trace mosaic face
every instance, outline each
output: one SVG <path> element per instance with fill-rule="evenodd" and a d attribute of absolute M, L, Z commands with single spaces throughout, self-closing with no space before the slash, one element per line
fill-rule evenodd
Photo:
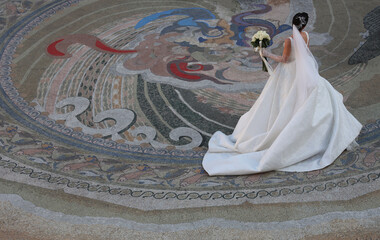
<path fill-rule="evenodd" d="M 135 18 L 123 18 L 96 28 L 89 34 L 72 34 L 60 37 L 47 46 L 46 52 L 53 60 L 44 73 L 38 85 L 37 96 L 33 101 L 38 111 L 47 112 L 52 119 L 66 121 L 66 126 L 73 128 L 80 128 L 83 133 L 105 137 L 110 136 L 113 140 L 133 145 L 148 143 L 155 148 L 162 148 L 172 145 L 177 149 L 189 150 L 195 147 L 204 146 L 211 134 L 219 128 L 230 132 L 238 117 L 252 105 L 265 84 L 268 75 L 261 71 L 261 59 L 254 52 L 250 44 L 251 35 L 259 29 L 265 29 L 274 40 L 270 43 L 274 45 L 282 41 L 281 35 L 292 28 L 286 24 L 279 25 L 288 15 L 276 21 L 266 20 L 265 14 L 282 10 L 289 13 L 288 1 L 273 7 L 267 4 L 252 4 L 252 10 L 233 15 L 216 15 L 206 8 L 180 8 L 139 16 Z M 129 95 L 137 88 L 148 88 L 149 83 L 153 83 L 159 94 L 165 103 L 171 100 L 172 107 L 177 108 L 185 105 L 188 111 L 184 113 L 172 111 L 170 121 L 186 119 L 187 125 L 177 128 L 167 127 L 157 135 L 156 130 L 160 121 L 149 119 L 150 123 L 136 113 L 137 107 Z M 199 116 L 188 119 L 185 115 L 195 114 Z M 227 119 L 227 124 L 221 123 L 220 118 Z M 207 111 L 218 113 L 206 116 Z M 231 101 L 220 101 L 226 97 Z M 104 114 L 98 115 L 106 110 L 108 114 Z M 105 119 L 114 119 L 111 123 Z M 202 126 L 197 126 L 199 122 L 203 122 Z M 148 95 L 153 91 L 148 89 Z M 90 128 L 95 125 L 98 129 Z"/>

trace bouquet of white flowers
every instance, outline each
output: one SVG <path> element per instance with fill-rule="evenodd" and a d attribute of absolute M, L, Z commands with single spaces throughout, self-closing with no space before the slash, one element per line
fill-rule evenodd
<path fill-rule="evenodd" d="M 270 38 L 269 34 L 264 31 L 258 31 L 258 32 L 254 34 L 252 38 L 251 43 L 254 48 L 255 52 L 260 51 L 261 51 L 261 48 L 265 48 L 269 46 L 270 42 Z M 264 62 L 263 60 L 262 70 L 268 72 L 268 70 Z M 267 60 L 266 56 L 265 59 Z"/>

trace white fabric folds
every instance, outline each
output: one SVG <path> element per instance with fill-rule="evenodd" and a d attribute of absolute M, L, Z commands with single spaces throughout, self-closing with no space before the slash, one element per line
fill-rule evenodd
<path fill-rule="evenodd" d="M 262 54 L 262 50 L 261 52 L 262 46 L 262 41 L 260 41 L 260 50 L 259 52 L 260 56 L 268 71 L 269 75 L 272 75 L 273 73 L 273 69 L 270 64 L 269 64 L 265 58 Z"/>
<path fill-rule="evenodd" d="M 328 81 L 319 75 L 317 63 L 304 41 L 299 31 L 293 25 L 293 40 L 291 37 L 291 53 L 287 63 L 279 63 L 273 73 L 269 78 L 261 94 L 251 109 L 240 118 L 232 134 L 226 135 L 219 131 L 210 138 L 208 151 L 205 155 L 202 163 L 203 167 L 209 175 L 239 175 L 263 172 L 274 170 L 299 172 L 320 169 L 329 165 L 354 141 L 362 126 L 345 108 L 342 95 L 334 89 Z"/>

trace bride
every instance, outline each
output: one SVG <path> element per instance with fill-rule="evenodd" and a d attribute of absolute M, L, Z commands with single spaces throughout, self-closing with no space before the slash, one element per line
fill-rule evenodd
<path fill-rule="evenodd" d="M 299 172 L 320 169 L 330 165 L 345 149 L 357 145 L 355 139 L 363 126 L 345 109 L 342 95 L 333 88 L 328 81 L 319 75 L 317 63 L 308 48 L 309 42 L 308 33 L 303 31 L 308 21 L 308 13 L 297 13 L 293 18 L 293 35 L 285 40 L 283 53 L 280 57 L 264 50 L 262 54 L 280 63 L 269 78 L 261 94 L 251 109 L 240 118 L 232 134 L 227 136 L 218 130 L 210 139 L 208 151 L 205 155 L 202 163 L 203 167 L 210 176 L 217 175 L 237 175 L 250 174 L 274 170 Z"/>

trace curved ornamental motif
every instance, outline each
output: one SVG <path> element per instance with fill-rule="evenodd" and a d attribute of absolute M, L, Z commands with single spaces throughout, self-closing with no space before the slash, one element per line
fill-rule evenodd
<path fill-rule="evenodd" d="M 135 121 L 136 115 L 133 111 L 126 109 L 113 109 L 104 111 L 97 114 L 93 119 L 94 122 L 99 123 L 106 120 L 112 120 L 116 123 L 112 126 L 107 128 L 92 128 L 85 125 L 78 120 L 78 116 L 85 112 L 90 105 L 90 101 L 86 98 L 80 97 L 73 97 L 62 100 L 56 104 L 56 108 L 62 108 L 68 106 L 73 106 L 74 110 L 65 114 L 53 113 L 48 116 L 55 120 L 64 120 L 67 127 L 74 128 L 79 128 L 83 133 L 103 137 L 111 136 L 114 141 L 123 139 L 119 133 L 129 129 Z M 138 145 L 142 143 L 149 143 L 156 148 L 164 148 L 168 146 L 168 144 L 161 143 L 155 140 L 156 136 L 156 130 L 151 127 L 141 126 L 129 131 L 135 138 L 134 141 L 125 140 L 125 144 Z M 184 145 L 174 146 L 178 149 L 183 150 L 188 150 L 199 146 L 202 142 L 202 136 L 194 129 L 186 127 L 181 127 L 172 130 L 170 133 L 170 138 L 175 141 L 178 141 L 182 137 L 189 137 L 192 141 L 189 143 Z M 144 139 L 138 141 L 136 137 L 141 134 L 144 135 Z"/>

